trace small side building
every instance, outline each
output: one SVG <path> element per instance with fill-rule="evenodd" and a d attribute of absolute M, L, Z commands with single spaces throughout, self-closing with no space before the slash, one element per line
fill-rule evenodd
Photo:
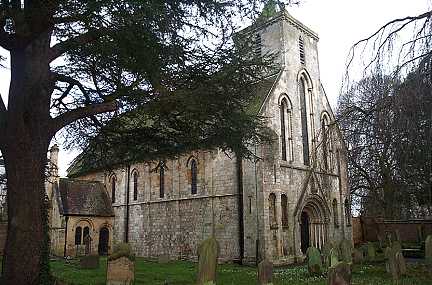
<path fill-rule="evenodd" d="M 48 184 L 47 190 L 49 202 L 49 215 L 51 246 L 51 253 L 58 256 L 75 256 L 85 254 L 86 251 L 93 254 L 106 255 L 110 253 L 112 248 L 113 225 L 114 219 L 114 211 L 109 197 L 103 183 L 95 181 L 86 181 L 54 177 Z M 86 235 L 90 236 L 90 243 L 86 249 Z M 51 157 L 55 156 L 56 148 L 51 148 Z"/>

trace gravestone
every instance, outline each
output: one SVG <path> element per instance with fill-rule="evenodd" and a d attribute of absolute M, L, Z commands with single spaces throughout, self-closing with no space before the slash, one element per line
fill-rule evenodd
<path fill-rule="evenodd" d="M 76 257 L 80 257 L 85 255 L 85 245 L 76 245 Z"/>
<path fill-rule="evenodd" d="M 423 229 L 422 225 L 418 225 L 417 228 L 417 235 L 418 241 L 419 243 L 423 242 L 424 238 L 423 233 Z"/>
<path fill-rule="evenodd" d="M 377 237 L 379 244 L 379 248 L 382 250 L 384 246 L 382 237 L 380 237 L 382 236 L 378 234 Z"/>
<path fill-rule="evenodd" d="M 80 264 L 81 268 L 86 269 L 94 269 L 99 268 L 99 255 L 88 255 L 81 257 L 80 262 Z"/>
<path fill-rule="evenodd" d="M 343 261 L 349 264 L 352 263 L 352 246 L 351 242 L 346 239 L 343 239 L 340 244 L 340 248 L 342 260 Z"/>
<path fill-rule="evenodd" d="M 336 266 L 339 262 L 338 253 L 337 254 L 337 249 L 333 248 L 330 251 L 330 267 L 332 267 Z"/>
<path fill-rule="evenodd" d="M 400 244 L 401 240 L 400 233 L 398 229 L 395 230 L 395 234 L 396 242 L 397 240 Z"/>
<path fill-rule="evenodd" d="M 329 268 L 328 275 L 328 284 L 331 285 L 347 285 L 351 284 L 351 270 L 350 265 L 344 262 L 339 262 L 336 266 L 332 267 Z"/>
<path fill-rule="evenodd" d="M 396 251 L 395 257 L 399 273 L 399 274 L 403 276 L 406 275 L 407 272 L 405 258 L 403 256 L 401 251 L 397 252 Z"/>
<path fill-rule="evenodd" d="M 88 233 L 86 236 L 84 236 L 83 240 L 85 249 L 84 250 L 85 255 L 87 255 L 91 254 L 91 245 L 92 239 Z"/>
<path fill-rule="evenodd" d="M 261 285 L 271 285 L 272 283 L 273 268 L 273 264 L 266 259 L 265 259 L 259 263 L 258 266 L 258 284 Z"/>
<path fill-rule="evenodd" d="M 113 260 L 108 260 L 107 269 L 107 285 L 132 285 L 134 282 L 134 262 L 127 257 L 123 256 Z"/>
<path fill-rule="evenodd" d="M 330 266 L 330 251 L 332 247 L 331 248 L 331 243 L 327 242 L 322 248 L 322 259 L 324 267 L 327 268 Z"/>
<path fill-rule="evenodd" d="M 393 251 L 396 252 L 400 252 L 402 251 L 402 247 L 400 242 L 396 240 L 396 241 L 393 242 L 391 248 L 392 246 Z"/>
<path fill-rule="evenodd" d="M 363 251 L 362 251 L 358 249 L 354 249 L 353 252 L 353 261 L 355 264 L 359 264 L 363 263 L 364 258 Z"/>
<path fill-rule="evenodd" d="M 307 257 L 308 261 L 308 270 L 310 274 L 321 274 L 323 270 L 322 269 L 321 255 L 318 249 L 314 247 L 309 247 L 306 252 Z"/>
<path fill-rule="evenodd" d="M 374 247 L 373 243 L 369 242 L 367 244 L 367 257 L 368 261 L 375 261 L 376 255 L 375 247 Z"/>
<path fill-rule="evenodd" d="M 165 264 L 169 262 L 170 260 L 169 255 L 167 254 L 161 254 L 163 255 L 159 255 L 158 258 L 158 263 L 163 264 Z"/>
<path fill-rule="evenodd" d="M 386 262 L 386 271 L 389 273 L 391 273 L 389 264 L 388 260 L 393 257 L 392 256 L 393 252 L 392 253 L 392 248 L 388 247 L 386 247 L 384 251 L 384 254 Z"/>
<path fill-rule="evenodd" d="M 219 253 L 219 245 L 217 241 L 214 236 L 203 241 L 200 245 L 198 249 L 198 272 L 197 285 L 205 285 L 216 284 L 216 275 L 217 261 Z"/>
<path fill-rule="evenodd" d="M 109 256 L 107 266 L 107 285 L 130 285 L 134 283 L 134 261 L 135 257 L 129 244 L 125 243 L 120 243 L 115 246 L 112 254 Z"/>
<path fill-rule="evenodd" d="M 396 257 L 392 249 L 390 248 L 388 248 L 387 253 L 389 257 L 387 260 L 386 267 L 389 273 L 391 274 L 393 281 L 397 283 L 399 280 L 400 275 L 396 259 Z"/>
<path fill-rule="evenodd" d="M 432 275 L 432 235 L 428 235 L 425 241 L 425 259 L 428 271 L 429 271 L 430 275 Z"/>

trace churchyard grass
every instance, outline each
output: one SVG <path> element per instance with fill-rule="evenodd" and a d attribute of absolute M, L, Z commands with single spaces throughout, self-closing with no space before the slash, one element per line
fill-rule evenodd
<path fill-rule="evenodd" d="M 145 260 L 137 257 L 135 271 L 135 284 L 144 284 L 161 285 L 165 284 L 174 285 L 193 285 L 196 277 L 196 264 L 191 262 L 183 261 L 177 261 L 164 264 Z M 94 285 L 105 284 L 106 264 L 106 258 L 101 258 L 100 267 L 93 270 L 85 269 L 81 269 L 78 261 L 72 261 L 56 260 L 51 262 L 52 271 L 54 276 L 65 284 L 72 285 Z M 293 266 L 282 268 L 274 268 L 274 285 L 322 285 L 326 284 L 326 275 L 318 276 L 310 276 L 306 265 L 301 266 Z M 248 285 L 257 284 L 256 268 L 231 264 L 218 265 L 217 285 Z M 372 284 L 387 285 L 391 285 L 392 281 L 391 276 L 386 272 L 384 263 L 379 262 L 360 265 L 356 265 L 354 269 L 352 283 L 354 285 L 368 285 Z M 406 277 L 402 277 L 399 284 L 402 285 L 421 285 L 432 284 L 431 279 L 422 265 L 409 263 L 408 268 L 408 273 Z"/>

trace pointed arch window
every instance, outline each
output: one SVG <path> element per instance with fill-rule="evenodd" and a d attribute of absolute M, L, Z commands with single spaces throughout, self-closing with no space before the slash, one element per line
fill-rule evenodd
<path fill-rule="evenodd" d="M 281 136 L 281 154 L 282 160 L 287 161 L 293 161 L 293 151 L 292 128 L 292 107 L 290 101 L 286 98 L 282 98 L 280 106 L 280 114 Z"/>
<path fill-rule="evenodd" d="M 270 227 L 272 228 L 276 228 L 277 226 L 277 222 L 276 203 L 276 195 L 273 193 L 272 192 L 269 196 L 269 213 Z"/>
<path fill-rule="evenodd" d="M 115 175 L 114 174 L 111 178 L 111 195 L 112 203 L 115 203 L 116 199 L 116 180 L 117 180 Z"/>
<path fill-rule="evenodd" d="M 332 203 L 333 213 L 334 226 L 337 227 L 339 226 L 338 215 L 338 208 L 337 201 L 335 198 Z"/>
<path fill-rule="evenodd" d="M 82 236 L 82 229 L 79 225 L 75 230 L 75 245 L 79 245 L 81 244 Z"/>
<path fill-rule="evenodd" d="M 282 217 L 282 226 L 284 227 L 288 227 L 288 203 L 287 196 L 284 194 L 281 195 L 281 199 Z"/>
<path fill-rule="evenodd" d="M 192 159 L 191 162 L 190 166 L 191 180 L 191 194 L 197 194 L 197 163 L 195 159 Z"/>
<path fill-rule="evenodd" d="M 138 178 L 139 176 L 137 171 L 134 171 L 133 174 L 133 200 L 136 201 L 138 197 Z"/>
<path fill-rule="evenodd" d="M 322 143 L 322 156 L 324 165 L 324 169 L 327 170 L 329 169 L 329 144 L 330 139 L 329 128 L 329 118 L 327 114 L 322 115 L 321 123 Z"/>
<path fill-rule="evenodd" d="M 163 162 L 160 163 L 159 172 L 159 193 L 160 198 L 164 198 L 164 194 L 165 178 L 164 172 L 165 170 L 164 166 L 165 167 Z"/>
<path fill-rule="evenodd" d="M 301 78 L 299 82 L 299 86 L 301 114 L 302 136 L 303 153 L 303 157 L 304 165 L 310 166 L 309 149 L 309 142 L 308 123 L 307 116 L 306 95 L 306 83 L 304 79 L 305 78 Z"/>
<path fill-rule="evenodd" d="M 90 231 L 88 226 L 84 227 L 83 233 L 82 237 L 83 235 L 83 239 L 88 235 L 90 235 Z"/>

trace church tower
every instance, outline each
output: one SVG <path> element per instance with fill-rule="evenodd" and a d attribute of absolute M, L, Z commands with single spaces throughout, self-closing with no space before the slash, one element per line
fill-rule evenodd
<path fill-rule="evenodd" d="M 289 14 L 287 10 L 270 0 L 255 24 L 243 31 L 255 37 L 254 53 L 258 56 L 272 55 L 278 68 L 276 73 L 268 76 L 258 87 L 261 104 L 257 110 L 258 114 L 268 118 L 268 127 L 274 131 L 276 139 L 273 145 L 260 145 L 255 148 L 259 160 L 255 162 L 244 161 L 243 177 L 244 217 L 244 262 L 252 262 L 266 257 L 276 264 L 284 264 L 302 261 L 308 247 L 312 246 L 321 248 L 330 241 L 336 242 L 345 238 L 351 239 L 351 233 L 345 150 L 334 116 L 320 81 L 318 54 L 318 35 Z"/>

